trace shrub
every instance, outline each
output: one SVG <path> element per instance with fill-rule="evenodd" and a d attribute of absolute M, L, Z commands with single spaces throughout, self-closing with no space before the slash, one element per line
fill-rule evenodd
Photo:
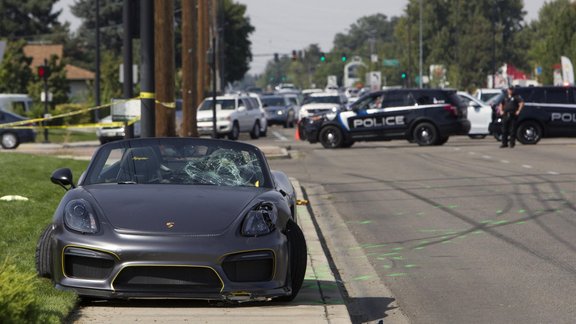
<path fill-rule="evenodd" d="M 8 263 L 8 258 L 6 258 L 0 268 L 0 323 L 17 323 L 34 322 L 38 314 L 37 305 L 39 302 L 37 299 L 36 290 L 33 284 L 35 276 L 35 274 L 24 273 L 18 270 L 16 266 Z"/>

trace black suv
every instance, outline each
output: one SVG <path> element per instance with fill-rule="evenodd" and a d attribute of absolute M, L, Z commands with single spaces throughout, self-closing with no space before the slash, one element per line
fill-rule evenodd
<path fill-rule="evenodd" d="M 305 133 L 305 139 L 312 143 L 320 142 L 325 148 L 332 148 L 349 147 L 356 141 L 374 141 L 398 139 L 406 139 L 422 146 L 427 145 L 443 145 L 451 135 L 466 135 L 470 128 L 470 123 L 467 119 L 467 108 L 457 95 L 456 90 L 438 89 L 389 89 L 368 94 L 357 100 L 344 111 L 303 119 L 300 125 Z"/>
<path fill-rule="evenodd" d="M 518 117 L 516 132 L 516 137 L 521 144 L 535 144 L 539 142 L 541 138 L 562 137 L 576 137 L 576 87 L 564 87 L 544 86 L 542 87 L 520 87 L 514 88 L 515 93 L 521 96 L 525 102 L 525 106 Z M 498 140 L 501 133 L 501 127 L 500 120 L 496 119 L 490 127 Z M 502 101 L 505 95 L 504 92 L 492 101 L 497 104 Z"/>

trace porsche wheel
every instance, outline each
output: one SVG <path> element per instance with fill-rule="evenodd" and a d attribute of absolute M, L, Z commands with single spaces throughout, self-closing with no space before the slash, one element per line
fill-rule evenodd
<path fill-rule="evenodd" d="M 416 143 L 420 146 L 427 146 L 436 144 L 438 142 L 439 138 L 438 132 L 436 128 L 433 124 L 426 122 L 422 122 L 415 127 L 413 133 L 413 138 Z"/>
<path fill-rule="evenodd" d="M 323 128 L 320 132 L 319 137 L 320 141 L 324 148 L 339 148 L 343 146 L 344 140 L 342 132 L 338 127 L 330 125 Z"/>
<path fill-rule="evenodd" d="M 52 224 L 49 224 L 43 231 L 39 239 L 36 247 L 35 256 L 35 261 L 36 269 L 38 276 L 46 278 L 51 278 L 50 261 L 50 240 L 52 236 L 54 230 Z"/>
<path fill-rule="evenodd" d="M 14 149 L 18 147 L 20 143 L 17 135 L 11 132 L 6 132 L 1 135 L 0 143 L 3 149 Z"/>
<path fill-rule="evenodd" d="M 286 228 L 286 235 L 288 240 L 289 252 L 289 259 L 288 280 L 291 286 L 291 291 L 290 295 L 279 297 L 277 299 L 278 301 L 287 302 L 292 301 L 297 295 L 302 286 L 305 275 L 307 263 L 307 250 L 306 243 L 303 232 L 295 222 L 289 221 Z"/>

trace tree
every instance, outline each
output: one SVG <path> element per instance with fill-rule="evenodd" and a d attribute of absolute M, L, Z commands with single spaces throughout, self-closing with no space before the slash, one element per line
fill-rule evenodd
<path fill-rule="evenodd" d="M 69 85 L 66 76 L 65 64 L 62 59 L 57 57 L 56 55 L 52 55 L 48 61 L 48 69 L 49 73 L 48 78 L 48 92 L 52 93 L 52 100 L 51 105 L 54 106 L 68 102 L 68 97 Z M 32 81 L 28 86 L 28 93 L 31 95 L 35 102 L 39 103 L 41 94 L 44 90 L 44 84 L 42 79 L 35 73 Z M 36 112 L 36 116 L 39 116 L 39 111 L 43 111 L 42 107 L 37 107 L 33 110 Z"/>
<path fill-rule="evenodd" d="M 90 0 L 77 0 L 71 7 L 71 12 L 83 22 L 78 29 L 75 41 L 84 50 L 76 51 L 70 53 L 73 57 L 75 63 L 85 62 L 85 64 L 78 64 L 87 67 L 86 63 L 91 63 L 95 61 L 95 50 L 96 46 L 95 42 L 96 24 L 96 1 Z M 101 48 L 109 50 L 116 55 L 121 56 L 123 31 L 122 20 L 123 0 L 99 0 L 99 20 Z"/>
<path fill-rule="evenodd" d="M 0 3 L 0 12 L 2 12 L 2 18 L 0 21 L 0 37 L 7 38 L 13 40 L 24 38 L 32 38 L 39 35 L 51 33 L 54 27 L 61 26 L 57 19 L 62 10 L 53 12 L 53 5 L 59 0 L 29 0 L 25 1 L 17 0 L 2 0 Z"/>
<path fill-rule="evenodd" d="M 226 83 L 241 80 L 249 69 L 249 63 L 252 59 L 250 35 L 256 29 L 251 25 L 249 17 L 246 16 L 246 5 L 236 3 L 231 0 L 224 0 L 221 2 L 222 6 L 224 20 L 223 24 L 224 64 L 224 80 Z"/>
<path fill-rule="evenodd" d="M 524 48 L 517 37 L 518 33 L 524 28 L 523 21 L 524 14 L 522 0 L 481 0 L 477 1 L 455 0 L 428 0 L 423 3 L 423 59 L 425 68 L 433 64 L 440 64 L 448 67 L 448 76 L 451 87 L 464 88 L 482 85 L 495 66 L 500 66 L 504 63 L 510 63 L 522 67 L 526 65 L 523 53 Z M 400 42 L 399 48 L 405 53 L 401 59 L 402 65 L 409 71 L 409 75 L 417 75 L 419 60 L 419 44 L 420 0 L 410 0 L 403 16 L 397 26 L 395 33 Z"/>
<path fill-rule="evenodd" d="M 9 42 L 2 62 L 0 65 L 0 93 L 27 93 L 27 88 L 29 83 L 33 78 L 33 72 L 30 66 L 33 58 L 24 56 L 23 48 L 26 43 L 24 40 Z"/>
<path fill-rule="evenodd" d="M 544 4 L 539 13 L 539 19 L 530 27 L 534 29 L 533 45 L 529 52 L 530 59 L 534 66 L 540 66 L 542 69 L 542 74 L 539 81 L 545 84 L 552 84 L 554 66 L 560 64 L 560 56 L 568 56 L 574 64 L 576 57 L 576 4 L 567 0 L 555 0 Z"/>

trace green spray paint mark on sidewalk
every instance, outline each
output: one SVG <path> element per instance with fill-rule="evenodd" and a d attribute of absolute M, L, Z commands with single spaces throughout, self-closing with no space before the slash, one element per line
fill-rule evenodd
<path fill-rule="evenodd" d="M 363 275 L 365 276 L 361 276 L 353 278 L 354 281 L 366 281 L 371 279 L 372 277 L 369 275 Z"/>

